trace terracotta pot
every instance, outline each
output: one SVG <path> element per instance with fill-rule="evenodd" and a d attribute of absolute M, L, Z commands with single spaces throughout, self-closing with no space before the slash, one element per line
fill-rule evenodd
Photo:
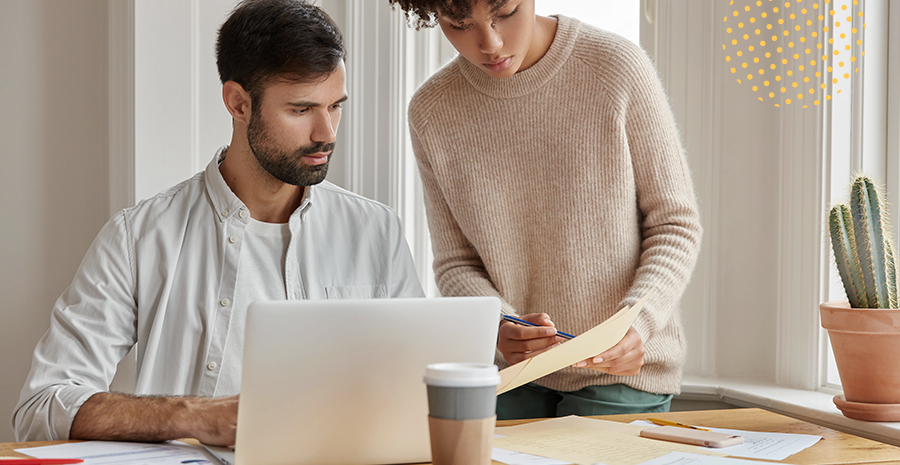
<path fill-rule="evenodd" d="M 821 325 L 828 330 L 844 393 L 843 398 L 834 400 L 841 407 L 838 400 L 856 404 L 900 404 L 900 309 L 851 309 L 848 301 L 834 301 L 820 304 Z M 869 415 L 852 415 L 842 408 L 845 416 L 873 421 L 900 421 L 900 416 L 895 405 L 874 405 Z M 889 420 L 878 412 L 891 413 Z"/>

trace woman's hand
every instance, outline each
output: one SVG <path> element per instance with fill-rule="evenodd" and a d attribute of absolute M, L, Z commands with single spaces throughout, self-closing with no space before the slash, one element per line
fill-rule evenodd
<path fill-rule="evenodd" d="M 572 366 L 588 368 L 613 375 L 630 376 L 638 374 L 644 362 L 645 349 L 639 333 L 631 326 L 621 341 L 609 350 L 596 356 L 577 363 Z"/>
<path fill-rule="evenodd" d="M 557 332 L 552 322 L 546 313 L 523 315 L 522 319 L 542 326 L 536 327 L 526 326 L 503 320 L 500 324 L 498 332 L 498 342 L 497 346 L 507 363 L 512 365 L 539 354 L 558 345 L 561 338 L 556 336 Z"/>

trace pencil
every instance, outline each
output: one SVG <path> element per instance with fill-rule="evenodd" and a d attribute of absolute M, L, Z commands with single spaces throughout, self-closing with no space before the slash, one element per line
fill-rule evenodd
<path fill-rule="evenodd" d="M 692 429 L 706 431 L 711 431 L 711 430 L 680 423 L 667 420 L 652 418 L 647 419 L 653 423 L 659 425 L 669 426 L 673 426 Z"/>
<path fill-rule="evenodd" d="M 507 315 L 502 315 L 502 319 L 515 323 L 522 325 L 537 327 L 543 326 L 531 322 Z M 573 339 L 575 336 L 557 330 L 557 335 L 565 339 Z"/>

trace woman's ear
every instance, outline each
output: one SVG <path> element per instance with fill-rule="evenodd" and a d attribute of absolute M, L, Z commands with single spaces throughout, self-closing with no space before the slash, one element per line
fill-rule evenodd
<path fill-rule="evenodd" d="M 248 123 L 251 115 L 251 102 L 249 94 L 241 85 L 234 81 L 228 81 L 223 84 L 223 100 L 228 111 L 236 122 Z"/>

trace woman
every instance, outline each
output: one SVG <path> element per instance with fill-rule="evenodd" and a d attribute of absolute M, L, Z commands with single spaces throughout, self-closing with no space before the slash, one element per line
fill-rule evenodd
<path fill-rule="evenodd" d="M 410 132 L 423 183 L 434 250 L 436 280 L 443 295 L 493 295 L 501 297 L 503 314 L 515 315 L 542 326 L 532 328 L 502 321 L 499 330 L 497 363 L 503 368 L 560 344 L 555 329 L 580 335 L 652 290 L 652 296 L 622 341 L 610 350 L 498 397 L 498 419 L 667 411 L 673 394 L 679 393 L 685 346 L 677 307 L 696 260 L 702 234 L 690 174 L 670 107 L 651 63 L 639 47 L 621 37 L 563 16 L 545 17 L 535 15 L 534 0 L 388 0 L 405 11 L 416 28 L 437 24 L 460 55 L 429 78 L 412 99 L 409 109 Z"/>

